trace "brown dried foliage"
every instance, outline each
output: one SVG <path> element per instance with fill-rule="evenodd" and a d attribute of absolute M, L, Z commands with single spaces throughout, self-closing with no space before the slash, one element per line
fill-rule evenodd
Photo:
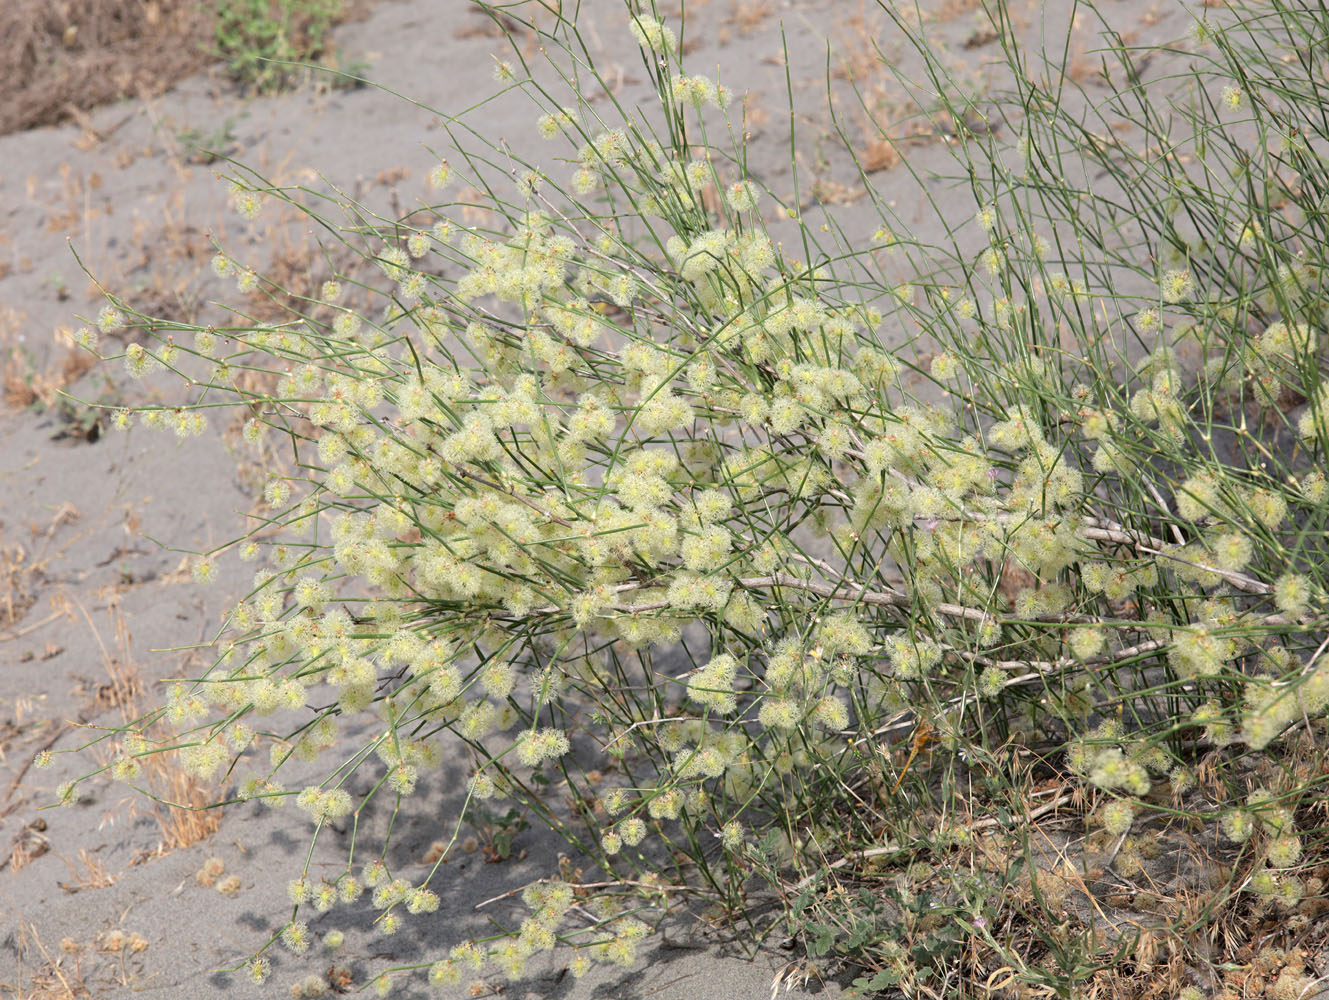
<path fill-rule="evenodd" d="M 7 96 L 0 104 L 0 134 L 61 122 L 97 105 L 125 97 L 157 94 L 210 61 L 207 49 L 212 21 L 209 7 L 194 0 L 13 0 L 0 6 L 0 92 Z"/>
<path fill-rule="evenodd" d="M 0 91 L 6 98 L 0 105 L 0 135 L 70 120 L 78 121 L 97 140 L 88 123 L 87 110 L 122 98 L 155 96 L 216 59 L 214 33 L 216 4 L 202 0 L 6 0 L 0 7 Z M 356 0 L 345 5 L 339 20 L 359 19 L 369 11 L 374 0 Z"/>

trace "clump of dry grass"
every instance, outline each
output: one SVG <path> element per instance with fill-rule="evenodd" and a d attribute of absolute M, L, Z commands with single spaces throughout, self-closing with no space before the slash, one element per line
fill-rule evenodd
<path fill-rule="evenodd" d="M 46 409 L 54 408 L 62 401 L 62 391 L 88 371 L 91 365 L 87 363 L 86 353 L 67 347 L 64 355 L 56 364 L 41 370 L 34 365 L 30 356 L 19 346 L 9 342 L 0 358 L 0 387 L 5 405 L 12 410 L 20 410 L 36 406 Z"/>
<path fill-rule="evenodd" d="M 86 974 L 83 966 L 82 947 L 70 937 L 63 940 L 59 949 L 53 953 L 43 942 L 32 922 L 19 918 L 15 950 L 18 966 L 15 994 L 29 1000 L 79 1000 L 93 996 L 85 981 Z M 32 950 L 40 956 L 42 964 L 28 975 L 26 988 L 24 982 L 25 972 L 24 959 Z"/>
<path fill-rule="evenodd" d="M 189 0 L 12 0 L 0 8 L 0 92 L 7 97 L 0 107 L 0 135 L 75 119 L 87 128 L 86 111 L 122 98 L 155 96 L 212 61 L 216 55 L 217 4 Z M 338 13 L 338 20 L 364 15 L 370 2 L 347 3 Z"/>
<path fill-rule="evenodd" d="M 212 19 L 207 6 L 191 0 L 14 0 L 0 8 L 0 90 L 7 98 L 0 106 L 0 134 L 56 123 L 97 105 L 125 97 L 157 94 L 209 61 L 205 46 Z"/>
<path fill-rule="evenodd" d="M 209 838 L 220 828 L 222 809 L 211 805 L 215 797 L 208 786 L 184 768 L 176 752 L 154 754 L 144 769 L 147 784 L 156 795 L 154 812 L 161 836 L 161 842 L 154 854 L 158 855 L 193 845 Z"/>
<path fill-rule="evenodd" d="M 143 935 L 114 928 L 102 931 L 89 941 L 82 942 L 71 937 L 64 937 L 57 948 L 47 948 L 31 921 L 19 918 L 15 950 L 18 961 L 17 980 L 12 986 L 14 996 L 23 1000 L 82 1000 L 105 994 L 106 990 L 117 987 L 132 988 L 139 982 L 143 970 L 137 956 L 149 948 L 150 942 Z M 30 953 L 42 963 L 31 971 L 25 968 L 24 960 Z"/>
<path fill-rule="evenodd" d="M 55 534 L 64 525 L 77 521 L 81 515 L 72 504 L 67 503 L 60 506 L 44 527 L 34 522 L 28 526 L 32 541 L 28 546 L 19 540 L 8 541 L 0 540 L 0 626 L 10 626 L 16 624 L 37 600 L 39 587 L 44 579 L 44 570 L 50 558 L 63 548 L 53 552 L 51 546 Z M 63 610 L 56 608 L 50 617 L 15 632 L 7 633 L 3 638 L 15 638 L 62 614 Z"/>
<path fill-rule="evenodd" d="M 214 788 L 185 769 L 176 750 L 167 749 L 143 756 L 140 786 L 151 800 L 150 813 L 157 822 L 160 838 L 158 845 L 135 860 L 144 860 L 201 842 L 214 834 L 220 827 L 222 809 L 208 807 L 214 799 Z M 143 716 L 140 698 L 145 689 L 141 670 L 133 655 L 132 635 L 117 603 L 112 602 L 108 611 L 115 635 L 114 649 L 108 646 L 88 611 L 80 605 L 79 609 L 93 632 L 102 654 L 104 668 L 109 680 L 98 689 L 96 704 L 101 710 L 116 709 L 127 727 Z M 159 722 L 138 730 L 160 746 L 169 747 L 178 741 L 176 734 Z"/>

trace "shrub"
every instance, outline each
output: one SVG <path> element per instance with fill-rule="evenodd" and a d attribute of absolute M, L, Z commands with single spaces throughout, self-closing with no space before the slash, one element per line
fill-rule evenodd
<path fill-rule="evenodd" d="M 229 74 L 242 86 L 257 93 L 272 93 L 290 86 L 295 78 L 291 64 L 317 58 L 324 53 L 327 36 L 332 27 L 345 13 L 343 0 L 217 0 L 214 33 L 217 54 L 226 61 Z"/>
<path fill-rule="evenodd" d="M 123 357 L 132 374 L 176 370 L 195 394 L 179 407 L 141 409 L 141 422 L 187 434 L 231 403 L 244 415 L 247 441 L 279 440 L 292 462 L 264 492 L 269 510 L 233 548 L 265 559 L 207 675 L 179 686 L 164 709 L 200 775 L 235 771 L 241 799 L 296 803 L 314 823 L 412 795 L 439 756 L 438 739 L 461 740 L 476 761 L 452 840 L 468 817 L 500 829 L 531 815 L 604 869 L 592 888 L 563 873 L 526 889 L 529 917 L 509 939 L 459 947 L 428 971 L 440 986 L 482 967 L 520 977 L 530 955 L 567 944 L 575 965 L 633 962 L 650 914 L 692 895 L 768 934 L 767 901 L 813 957 L 838 956 L 865 970 L 857 988 L 981 992 L 996 981 L 1065 994 L 1103 976 L 1149 974 L 1135 940 L 1097 927 L 1076 873 L 1045 864 L 1040 817 L 1071 816 L 1123 876 L 1200 829 L 1226 875 L 1157 905 L 1148 931 L 1189 962 L 1198 920 L 1250 928 L 1271 912 L 1304 929 L 1309 863 L 1320 851 L 1306 809 L 1319 784 L 1329 672 L 1324 662 L 1322 408 L 1318 332 L 1324 321 L 1323 84 L 1297 40 L 1320 37 L 1322 14 L 1274 0 L 1262 14 L 1204 23 L 1183 75 L 1144 79 L 1141 55 L 1105 29 L 1105 98 L 1092 100 L 1058 64 L 1032 74 L 1004 6 L 986 11 L 1009 62 L 1008 88 L 965 100 L 919 26 L 900 20 L 933 97 L 924 112 L 953 155 L 973 208 L 945 247 L 916 243 L 885 201 L 871 246 L 840 246 L 747 172 L 734 94 L 717 80 L 683 73 L 677 31 L 639 8 L 627 16 L 660 108 L 605 120 L 574 83 L 595 76 L 574 22 L 539 27 L 549 62 L 501 64 L 503 85 L 528 92 L 539 131 L 572 151 L 570 168 L 545 171 L 466 132 L 433 177 L 478 193 L 394 219 L 335 194 L 345 225 L 244 170 L 232 182 L 247 214 L 278 198 L 300 207 L 379 275 L 340 274 L 318 301 L 294 301 L 219 247 L 216 270 L 292 305 L 290 322 L 182 329 L 114 305 L 151 340 Z M 385 933 L 438 902 L 425 887 L 392 877 L 384 844 L 369 867 L 334 880 L 341 906 L 369 889 Z M 321 785 L 287 789 L 281 775 L 288 759 L 337 759 Z M 301 882 L 286 946 L 307 948 L 310 886 Z M 801 260 L 783 251 L 762 220 L 792 217 Z M 378 720 L 368 745 L 343 746 L 338 728 L 361 716 Z M 886 347 L 886 329 L 931 341 L 933 359 Z M 346 305 L 342 289 L 357 284 L 375 295 L 373 308 Z"/>

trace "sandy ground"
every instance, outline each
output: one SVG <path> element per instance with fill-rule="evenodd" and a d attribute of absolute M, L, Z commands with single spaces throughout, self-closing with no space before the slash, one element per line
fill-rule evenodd
<path fill-rule="evenodd" d="M 198 667 L 203 656 L 178 649 L 205 641 L 249 573 L 232 561 L 209 589 L 193 584 L 176 549 L 206 549 L 236 534 L 253 497 L 253 471 L 230 445 L 222 425 L 183 446 L 140 430 L 85 440 L 56 409 L 11 409 L 0 418 L 0 570 L 8 575 L 8 605 L 0 598 L 0 864 L 0 993 L 17 996 L 271 996 L 335 960 L 316 948 L 303 958 L 281 953 L 265 992 L 224 971 L 266 941 L 288 912 L 285 888 L 308 848 L 309 827 L 293 809 L 275 813 L 253 804 L 225 809 L 217 830 L 187 848 L 163 846 L 174 827 L 149 802 L 109 783 L 91 782 L 74 808 L 43 810 L 58 783 L 89 770 L 88 759 L 61 755 L 47 771 L 26 768 L 38 749 L 66 750 L 86 740 L 82 726 L 113 725 L 163 698 L 161 679 Z M 244 101 L 215 73 L 191 78 L 161 99 L 100 109 L 85 127 L 50 128 L 0 138 L 0 335 L 29 355 L 27 373 L 39 379 L 65 362 L 58 332 L 97 312 L 98 300 L 70 248 L 96 278 L 156 315 L 213 315 L 212 300 L 236 297 L 208 272 L 213 239 L 256 268 L 311 260 L 301 225 L 277 216 L 246 222 L 230 211 L 218 167 L 188 160 L 190 130 L 277 181 L 335 185 L 385 209 L 422 202 L 441 113 L 456 114 L 491 89 L 492 54 L 502 46 L 460 0 L 384 0 L 367 20 L 343 28 L 337 44 L 366 61 L 377 85 L 411 95 L 416 105 L 376 89 L 305 91 Z M 772 189 L 793 196 L 785 80 L 793 81 L 805 197 L 814 178 L 827 205 L 808 204 L 810 221 L 828 211 L 852 245 L 881 225 L 826 128 L 827 38 L 834 47 L 832 86 L 845 91 L 839 56 L 878 76 L 859 80 L 889 102 L 902 96 L 898 84 L 872 67 L 872 42 L 889 54 L 894 44 L 869 5 L 850 0 L 711 0 L 689 4 L 692 72 L 713 72 L 748 96 L 752 170 Z M 433 918 L 417 918 L 390 940 L 370 930 L 368 907 L 334 912 L 313 927 L 346 931 L 342 962 L 358 988 L 384 968 L 429 961 L 513 911 L 475 905 L 556 869 L 559 842 L 529 830 L 516 841 L 522 858 L 486 865 L 479 854 L 456 856 L 431 885 L 446 902 Z M 766 998 L 797 956 L 774 946 L 754 960 L 680 926 L 629 970 L 598 969 L 582 981 L 563 974 L 565 956 L 548 958 L 522 983 L 491 985 L 514 997 Z M 885 155 L 872 178 L 875 197 L 894 205 L 920 238 L 937 239 L 973 210 L 942 183 L 926 190 Z M 585 3 L 584 28 L 626 108 L 650 98 L 616 3 Z M 395 842 L 399 863 L 419 862 L 457 808 L 462 762 L 454 759 L 413 802 L 408 833 Z M 536 137 L 529 105 L 509 99 L 484 109 L 485 136 L 533 158 L 551 155 Z M 125 382 L 118 370 L 85 374 L 68 389 L 79 398 L 138 403 L 170 388 Z M 984 79 L 982 40 L 966 49 L 974 30 L 973 6 L 960 2 L 938 26 L 975 82 Z M 314 847 L 311 871 L 340 869 L 347 849 L 343 833 L 331 830 Z M 195 875 L 210 856 L 241 880 L 233 896 L 199 885 Z M 909 148 L 920 173 L 946 166 L 946 151 L 920 145 Z M 108 936 L 116 930 L 141 937 L 142 950 L 112 952 Z M 1148 25 L 1161 35 L 1181 35 L 1184 26 L 1166 11 Z M 840 987 L 815 981 L 788 992 L 836 996 Z M 394 996 L 425 995 L 422 978 L 403 981 Z M 955 205 L 959 218 L 944 220 L 938 205 Z"/>

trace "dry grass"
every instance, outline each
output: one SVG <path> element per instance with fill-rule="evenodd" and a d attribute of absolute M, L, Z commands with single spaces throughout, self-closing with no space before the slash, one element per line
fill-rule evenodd
<path fill-rule="evenodd" d="M 0 987 L 12 992 L 13 1000 L 90 1000 L 116 988 L 141 990 L 144 970 L 139 955 L 149 947 L 149 941 L 141 934 L 115 929 L 105 930 L 83 943 L 70 937 L 62 939 L 58 949 L 48 948 L 39 936 L 35 924 L 19 917 L 14 950 L 17 960 L 17 977 L 15 983 L 0 983 Z M 29 955 L 42 963 L 29 972 L 25 963 Z"/>
<path fill-rule="evenodd" d="M 14 950 L 17 962 L 17 981 L 12 984 L 2 984 L 14 991 L 15 1000 L 83 1000 L 94 995 L 86 984 L 81 947 L 68 938 L 55 953 L 44 944 L 32 923 L 19 917 Z M 43 963 L 30 974 L 25 988 L 25 959 L 34 950 Z"/>
<path fill-rule="evenodd" d="M 0 390 L 5 405 L 12 410 L 21 410 L 36 406 L 46 409 L 55 408 L 61 403 L 63 390 L 81 377 L 96 364 L 96 358 L 87 351 L 72 346 L 71 332 L 63 328 L 56 333 L 56 340 L 67 345 L 58 363 L 44 370 L 38 370 L 33 366 L 30 356 L 21 348 L 12 344 L 6 345 L 0 358 Z"/>
<path fill-rule="evenodd" d="M 725 24 L 736 28 L 741 34 L 745 35 L 757 30 L 774 11 L 772 0 L 732 0 L 729 13 L 725 20 Z"/>
<path fill-rule="evenodd" d="M 141 758 L 142 771 L 141 786 L 151 794 L 151 814 L 157 822 L 160 838 L 156 846 L 135 860 L 146 860 L 195 844 L 212 836 L 220 827 L 222 809 L 208 807 L 214 800 L 214 789 L 184 768 L 176 751 L 164 750 Z M 109 680 L 96 690 L 96 705 L 103 709 L 116 709 L 126 725 L 143 716 L 140 697 L 145 690 L 140 669 L 132 655 L 132 635 L 113 595 L 107 609 L 115 631 L 114 652 L 104 641 L 101 632 L 84 606 L 77 605 L 93 633 L 102 654 L 104 668 Z M 143 733 L 151 741 L 167 747 L 178 741 L 178 735 L 161 727 Z M 119 747 L 102 751 L 102 763 L 108 763 Z M 139 799 L 128 799 L 131 816 L 138 809 Z"/>
<path fill-rule="evenodd" d="M 46 368 L 41 368 L 19 332 L 25 317 L 11 309 L 0 310 L 0 403 L 10 411 L 33 410 L 55 413 L 62 419 L 58 436 L 88 441 L 97 440 L 101 431 L 100 415 L 97 410 L 76 406 L 63 391 L 82 377 L 97 363 L 95 356 L 74 344 L 72 331 L 64 327 L 57 329 L 54 340 L 63 349 Z"/>
<path fill-rule="evenodd" d="M 874 6 L 860 0 L 858 6 L 841 21 L 833 38 L 839 63 L 832 70 L 832 76 L 862 86 L 867 82 L 883 75 L 882 57 L 878 40 L 890 36 L 886 29 L 886 22 Z"/>
<path fill-rule="evenodd" d="M 210 7 L 195 0 L 10 0 L 0 8 L 0 93 L 7 95 L 0 105 L 0 135 L 74 118 L 94 106 L 128 96 L 155 95 L 207 63 L 212 17 Z"/>
<path fill-rule="evenodd" d="M 209 838 L 219 830 L 222 817 L 222 808 L 208 808 L 214 800 L 213 792 L 182 766 L 175 752 L 152 754 L 144 768 L 147 784 L 158 798 L 154 810 L 162 840 L 153 856 L 191 846 Z"/>
<path fill-rule="evenodd" d="M 258 242 L 268 249 L 268 261 L 257 270 L 264 280 L 245 296 L 245 313 L 255 319 L 270 323 L 289 322 L 308 314 L 330 322 L 341 310 L 318 304 L 323 283 L 335 277 L 345 288 L 339 306 L 370 309 L 371 295 L 358 287 L 377 271 L 375 264 L 342 243 L 323 248 L 308 236 L 307 217 L 289 202 L 267 204 L 261 217 L 262 235 Z M 385 188 L 393 215 L 407 225 L 412 222 L 397 193 L 397 185 L 411 175 L 406 167 L 398 167 L 382 171 L 371 181 L 363 181 L 354 194 L 358 201 L 370 186 Z M 306 183 L 313 175 L 305 169 L 292 170 L 288 160 L 275 174 L 273 184 Z M 193 243 L 208 250 L 207 257 L 212 255 L 205 242 L 195 239 Z"/>
<path fill-rule="evenodd" d="M 31 539 L 27 545 L 16 539 L 5 541 L 0 535 L 0 626 L 10 626 L 18 622 L 37 600 L 39 587 L 45 581 L 45 570 L 51 558 L 63 551 L 77 539 L 66 540 L 54 553 L 51 547 L 56 532 L 63 526 L 77 521 L 81 513 L 71 504 L 66 503 L 59 507 L 45 526 L 35 523 L 28 525 Z M 21 630 L 0 635 L 0 640 L 16 638 L 35 628 L 35 624 Z M 43 624 L 64 612 L 56 607 L 51 616 L 37 624 Z M 6 526 L 0 521 L 0 529 Z"/>
<path fill-rule="evenodd" d="M 489 16 L 474 0 L 468 0 L 467 11 L 471 19 L 453 31 L 453 37 L 457 39 L 489 38 L 501 39 L 508 35 L 521 38 L 525 33 L 525 28 L 515 19 L 501 14 L 496 17 Z"/>
<path fill-rule="evenodd" d="M 0 861 L 0 869 L 7 867 L 12 871 L 18 871 L 31 862 L 44 855 L 50 848 L 49 838 L 45 834 L 47 825 L 44 819 L 39 818 L 23 826 L 11 841 L 7 854 Z"/>
<path fill-rule="evenodd" d="M 1248 891 L 1235 890 L 1263 867 L 1263 833 L 1242 851 L 1184 817 L 1202 799 L 1223 801 L 1224 795 L 1203 786 L 1171 801 L 1180 812 L 1173 820 L 1140 824 L 1120 838 L 1095 827 L 1091 817 L 1103 800 L 1095 793 L 1085 794 L 1040 757 L 997 754 L 1004 763 L 1001 775 L 984 765 L 976 770 L 1007 785 L 1000 806 L 1020 818 L 1020 834 L 1000 830 L 993 804 L 971 795 L 944 817 L 924 808 L 906 821 L 874 808 L 891 784 L 932 789 L 921 801 L 935 800 L 941 767 L 924 752 L 918 738 L 881 746 L 880 760 L 866 770 L 858 785 L 863 808 L 884 822 L 879 842 L 899 842 L 946 824 L 968 834 L 934 863 L 903 869 L 867 864 L 871 877 L 835 871 L 839 894 L 891 885 L 912 894 L 930 893 L 940 906 L 958 898 L 948 886 L 980 882 L 994 887 L 984 900 L 985 922 L 1002 949 L 990 948 L 980 936 L 958 941 L 952 960 L 965 979 L 984 985 L 992 1000 L 1054 1000 L 1053 988 L 1022 983 L 1011 956 L 1032 969 L 1047 968 L 1055 947 L 1104 963 L 1096 972 L 1088 969 L 1075 994 L 1089 1000 L 1173 1000 L 1183 987 L 1196 986 L 1215 1000 L 1290 1000 L 1312 996 L 1313 980 L 1329 973 L 1328 866 L 1309 859 L 1296 870 L 1307 886 L 1304 898 L 1287 907 Z M 1329 768 L 1322 736 L 1308 734 L 1290 745 L 1286 763 L 1293 775 L 1268 762 L 1245 777 L 1278 793 L 1322 781 Z M 924 943 L 938 928 L 903 910 L 899 918 L 901 939 Z M 1322 823 L 1322 802 L 1305 803 L 1295 826 L 1308 830 Z M 1002 580 L 1013 587 L 1022 583 L 1020 570 L 1008 566 Z M 1156 785 L 1149 798 L 1165 802 L 1169 793 Z M 820 916 L 832 919 L 833 903 Z"/>
<path fill-rule="evenodd" d="M 799 207 L 805 209 L 817 204 L 828 205 L 845 205 L 852 204 L 862 199 L 867 193 L 865 188 L 860 184 L 847 185 L 827 177 L 817 177 L 810 187 L 808 198 Z"/>
<path fill-rule="evenodd" d="M 66 864 L 70 867 L 73 878 L 67 882 L 61 881 L 56 883 L 65 891 L 71 893 L 91 889 L 109 888 L 115 884 L 116 877 L 110 873 L 103 862 L 85 848 L 81 848 L 77 862 L 72 862 L 65 858 Z"/>
<path fill-rule="evenodd" d="M 95 144 L 106 136 L 93 130 L 87 112 L 97 106 L 128 97 L 145 98 L 163 93 L 174 83 L 214 61 L 215 3 L 202 0 L 8 0 L 0 6 L 0 57 L 0 135 L 71 120 L 83 126 L 85 142 Z M 363 17 L 373 0 L 357 0 L 346 4 L 342 20 Z"/>
<path fill-rule="evenodd" d="M 135 254 L 104 262 L 96 271 L 102 286 L 128 290 L 124 300 L 132 308 L 146 315 L 159 315 L 184 323 L 195 323 L 202 307 L 204 291 L 198 277 L 208 268 L 213 250 L 202 228 L 190 218 L 184 194 L 188 170 L 177 167 L 180 182 L 167 197 L 157 203 L 155 212 L 135 220 L 133 232 L 128 242 Z M 98 299 L 102 291 L 94 286 L 89 288 L 89 295 Z"/>
<path fill-rule="evenodd" d="M 35 574 L 24 547 L 19 543 L 8 544 L 0 543 L 0 619 L 0 623 L 7 625 L 15 623 L 29 610 L 36 600 Z"/>
<path fill-rule="evenodd" d="M 865 172 L 869 174 L 882 171 L 890 170 L 901 162 L 901 157 L 894 142 L 890 139 L 884 137 L 870 141 L 860 150 L 856 151 L 856 157 Z"/>

